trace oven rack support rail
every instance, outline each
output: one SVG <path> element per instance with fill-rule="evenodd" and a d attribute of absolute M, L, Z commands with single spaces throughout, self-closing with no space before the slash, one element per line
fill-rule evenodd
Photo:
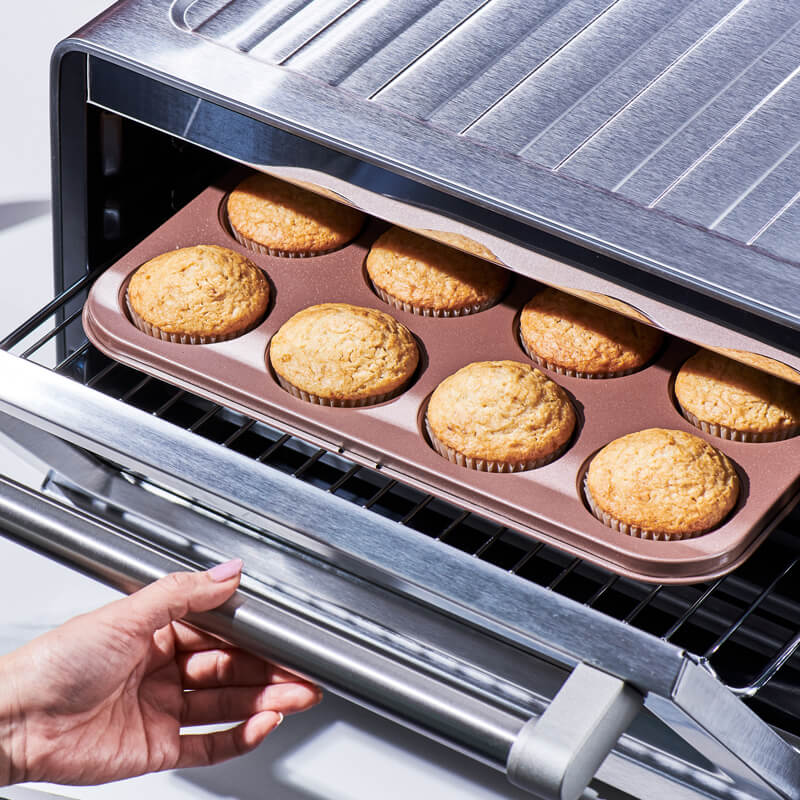
<path fill-rule="evenodd" d="M 673 797 L 794 798 L 800 785 L 800 754 L 682 649 L 456 551 L 438 548 L 436 542 L 213 443 L 3 351 L 0 355 L 0 405 L 11 440 L 70 477 L 59 479 L 67 494 L 92 496 L 111 510 L 114 524 L 4 482 L 0 488 L 0 524 L 9 535 L 127 591 L 176 568 L 206 566 L 236 551 L 249 565 L 239 610 L 228 609 L 225 626 L 216 617 L 202 624 L 226 638 L 287 665 L 498 768 L 547 797 L 565 798 L 602 761 L 597 777 L 636 795 L 657 778 Z M 304 564 L 324 562 L 327 575 L 347 575 L 352 587 L 368 581 L 371 589 L 406 604 L 370 651 L 385 653 L 389 641 L 396 657 L 363 675 L 356 666 L 369 663 L 362 644 L 375 623 L 362 625 L 340 605 L 341 589 L 326 600 L 289 592 L 293 607 L 303 600 L 303 615 L 328 615 L 312 636 L 293 639 L 293 649 L 270 643 L 277 631 L 267 623 L 276 605 L 289 605 L 285 597 L 275 600 L 274 561 L 243 535 L 233 540 L 231 530 L 134 485 L 70 445 L 75 445 L 267 535 L 283 548 L 295 548 Z M 388 639 L 421 605 L 491 639 L 492 646 L 461 651 L 472 655 L 501 646 L 514 651 L 491 669 L 468 668 L 469 661 L 435 651 L 436 690 L 419 693 L 394 671 L 421 657 L 413 636 Z M 625 733 L 608 753 L 639 703 L 680 736 L 709 766 L 688 763 Z M 522 741 L 537 741 L 536 725 L 519 735 L 527 721 L 540 716 L 543 727 L 563 730 L 583 718 L 588 749 L 576 751 L 568 737 L 563 740 L 561 774 L 545 774 Z M 538 665 L 531 675 L 542 675 L 542 669 L 561 670 L 563 694 L 544 691 L 519 676 L 504 681 L 488 677 L 517 663 Z M 304 649 L 311 646 L 317 655 L 331 628 L 341 634 L 354 628 L 362 634 L 362 642 L 349 633 L 350 661 L 319 662 Z M 575 717 L 574 698 L 585 692 L 587 678 L 600 681 L 609 713 Z M 432 664 L 415 670 L 430 679 Z M 436 699 L 447 695 L 452 701 L 441 706 Z M 462 689 L 452 698 L 453 680 Z M 483 695 L 478 713 L 472 701 Z"/>

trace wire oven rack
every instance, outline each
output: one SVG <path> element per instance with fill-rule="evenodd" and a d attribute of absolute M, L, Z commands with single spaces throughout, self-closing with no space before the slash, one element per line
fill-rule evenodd
<path fill-rule="evenodd" d="M 703 659 L 725 685 L 751 705 L 766 721 L 800 737 L 800 582 L 798 578 L 800 543 L 795 533 L 800 515 L 790 515 L 748 562 L 730 574 L 708 583 L 668 586 L 643 583 L 617 575 L 544 544 L 533 542 L 512 531 L 389 478 L 378 470 L 356 465 L 340 454 L 333 453 L 127 367 L 101 354 L 82 336 L 80 321 L 81 307 L 97 271 L 75 282 L 0 341 L 0 348 L 30 360 L 259 462 L 399 523 L 441 543 L 442 547 L 454 547 L 501 569 L 605 613 L 629 625 L 677 645 Z M 53 357 L 53 341 L 62 333 L 83 343 L 59 361 Z"/>

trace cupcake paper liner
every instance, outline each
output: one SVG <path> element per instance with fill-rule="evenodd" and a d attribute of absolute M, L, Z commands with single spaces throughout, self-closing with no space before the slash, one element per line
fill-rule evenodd
<path fill-rule="evenodd" d="M 275 376 L 280 386 L 293 396 L 306 402 L 322 406 L 348 408 L 372 406 L 386 401 L 398 395 L 406 388 L 407 383 L 393 391 L 365 398 L 351 399 L 336 399 L 323 397 L 304 391 L 276 373 Z"/>
<path fill-rule="evenodd" d="M 238 243 L 250 250 L 258 253 L 264 255 L 286 258 L 305 258 L 323 255 L 334 252 L 342 247 L 326 249 L 326 250 L 300 252 L 282 250 L 270 248 L 244 236 L 238 232 L 230 222 L 227 222 L 232 234 Z"/>
<path fill-rule="evenodd" d="M 425 421 L 425 430 L 433 449 L 441 456 L 453 463 L 466 468 L 484 472 L 497 473 L 517 473 L 541 467 L 559 458 L 569 447 L 569 441 L 552 453 L 539 459 L 511 462 L 480 459 L 470 457 L 448 446 L 439 440 L 433 432 L 426 416 Z"/>
<path fill-rule="evenodd" d="M 255 328 L 263 318 L 259 318 L 255 323 L 243 330 L 221 335 L 203 336 L 198 336 L 186 334 L 169 333 L 145 320 L 133 310 L 126 293 L 126 307 L 132 323 L 141 331 L 149 336 L 165 341 L 181 344 L 211 344 L 226 341 L 237 338 Z"/>
<path fill-rule="evenodd" d="M 675 541 L 693 538 L 702 535 L 705 531 L 680 534 L 660 532 L 625 523 L 600 508 L 595 501 L 588 488 L 588 478 L 584 475 L 583 484 L 583 491 L 584 495 L 593 515 L 606 526 L 618 532 L 632 537 L 660 541 Z"/>
<path fill-rule="evenodd" d="M 585 379 L 608 379 L 626 376 L 637 372 L 639 368 L 635 368 L 621 371 L 606 373 L 589 373 L 573 370 L 559 365 L 542 358 L 532 352 L 520 331 L 519 338 L 520 343 L 527 356 L 539 366 L 543 367 L 560 375 Z"/>
<path fill-rule="evenodd" d="M 461 317 L 480 312 L 486 310 L 496 303 L 499 298 L 493 298 L 482 303 L 476 304 L 459 309 L 435 309 L 414 305 L 401 300 L 383 290 L 370 281 L 370 284 L 377 295 L 385 302 L 393 307 L 419 316 L 441 318 Z"/>
<path fill-rule="evenodd" d="M 705 433 L 726 440 L 747 443 L 761 443 L 781 441 L 792 437 L 800 433 L 800 426 L 794 426 L 781 431 L 757 433 L 742 431 L 714 423 L 710 423 L 700 419 L 677 403 L 680 412 L 691 424 Z"/>

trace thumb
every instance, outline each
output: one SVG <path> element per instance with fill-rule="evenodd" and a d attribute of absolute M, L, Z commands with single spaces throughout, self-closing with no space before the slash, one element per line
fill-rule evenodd
<path fill-rule="evenodd" d="M 124 612 L 150 633 L 173 621 L 183 618 L 189 613 L 206 611 L 217 607 L 231 597 L 239 585 L 243 563 L 241 559 L 234 559 L 203 572 L 181 572 L 171 573 L 118 602 L 128 606 Z"/>

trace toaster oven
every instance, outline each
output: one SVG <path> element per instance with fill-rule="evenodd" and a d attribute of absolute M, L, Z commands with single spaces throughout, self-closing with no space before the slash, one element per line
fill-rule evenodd
<path fill-rule="evenodd" d="M 0 341 L 2 431 L 50 471 L 40 493 L 0 480 L 0 526 L 8 536 L 127 592 L 174 569 L 201 568 L 235 555 L 245 558 L 245 574 L 235 600 L 195 623 L 507 774 L 511 782 L 543 798 L 597 797 L 609 786 L 639 798 L 800 798 L 800 681 L 797 516 L 790 512 L 797 481 L 777 501 L 755 547 L 704 580 L 655 583 L 634 578 L 541 535 L 524 535 L 471 500 L 423 491 L 365 451 L 303 435 L 108 356 L 89 341 L 81 321 L 89 290 L 108 268 L 236 167 L 262 170 L 457 246 L 474 247 L 516 273 L 647 319 L 670 334 L 744 358 L 791 378 L 800 372 L 798 114 L 800 7 L 766 0 L 552 0 L 426 0 L 406 5 L 374 0 L 122 0 L 58 47 L 52 61 L 54 299 Z"/>

